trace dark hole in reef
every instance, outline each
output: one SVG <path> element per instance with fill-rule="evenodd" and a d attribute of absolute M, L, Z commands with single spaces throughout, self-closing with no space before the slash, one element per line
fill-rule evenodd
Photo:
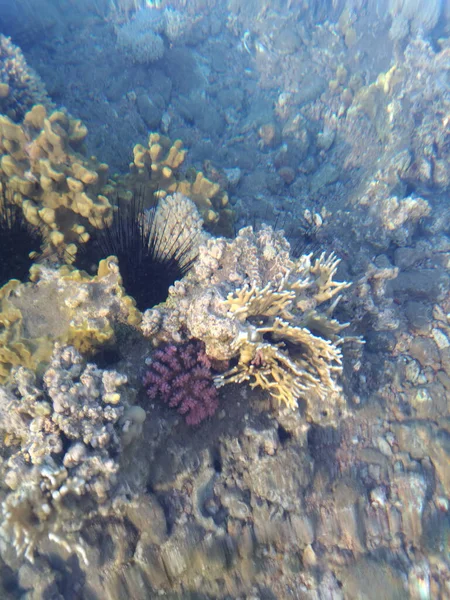
<path fill-rule="evenodd" d="M 213 466 L 214 470 L 218 473 L 222 473 L 222 463 L 219 450 L 215 447 L 212 451 Z"/>
<path fill-rule="evenodd" d="M 116 364 L 121 360 L 121 355 L 117 347 L 110 347 L 108 348 L 101 348 L 95 355 L 93 360 L 100 369 L 104 369 Z"/>
<path fill-rule="evenodd" d="M 410 196 L 416 192 L 416 186 L 413 184 L 409 182 L 406 185 L 406 187 L 404 193 L 405 197 L 406 197 Z"/>
<path fill-rule="evenodd" d="M 86 578 L 86 574 L 80 564 L 84 564 L 76 553 L 64 559 L 55 552 L 51 552 L 46 556 L 52 569 L 58 573 L 58 591 L 65 600 L 77 600 L 79 590 L 83 588 Z M 43 591 L 42 599 L 49 600 L 55 597 L 55 591 L 53 586 L 50 582 L 47 589 Z M 102 559 L 102 563 L 106 562 Z"/>
<path fill-rule="evenodd" d="M 250 324 L 261 326 L 267 324 L 269 320 L 267 317 L 261 316 L 249 316 L 247 320 Z M 266 334 L 265 333 L 264 337 L 267 337 L 265 336 L 270 334 Z"/>
<path fill-rule="evenodd" d="M 156 497 L 163 511 L 165 517 L 166 525 L 166 531 L 169 536 L 172 532 L 176 519 L 176 510 L 170 500 L 170 496 L 162 494 L 156 494 Z"/>
<path fill-rule="evenodd" d="M 285 445 L 288 441 L 292 439 L 292 434 L 279 424 L 278 427 L 278 437 L 281 444 L 281 445 Z"/>
<path fill-rule="evenodd" d="M 313 458 L 322 461 L 328 462 L 333 459 L 334 453 L 339 446 L 341 437 L 340 432 L 331 426 L 323 427 L 312 425 L 308 432 L 308 436 L 307 437 L 309 450 Z"/>
<path fill-rule="evenodd" d="M 398 405 L 399 409 L 400 409 L 404 416 L 410 417 L 412 414 L 412 409 L 410 404 L 406 401 L 400 399 Z"/>
<path fill-rule="evenodd" d="M 72 444 L 72 440 L 70 440 L 61 430 L 60 432 L 60 437 L 62 444 L 62 448 L 61 457 L 62 457 L 67 453 L 69 449 Z"/>
<path fill-rule="evenodd" d="M 12 594 L 21 591 L 20 595 L 16 595 L 13 597 L 21 597 L 26 590 L 19 587 L 17 575 L 10 567 L 5 565 L 0 568 L 0 575 L 3 587 L 8 592 Z"/>
<path fill-rule="evenodd" d="M 44 239 L 44 233 L 42 227 L 32 225 L 26 221 L 22 209 L 14 204 L 4 191 L 0 191 L 0 287 L 13 278 L 23 281 L 27 279 L 30 266 L 39 259 Z"/>

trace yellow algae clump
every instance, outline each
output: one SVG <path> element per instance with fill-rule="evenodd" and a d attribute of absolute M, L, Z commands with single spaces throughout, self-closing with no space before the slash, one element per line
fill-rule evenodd
<path fill-rule="evenodd" d="M 391 129 L 389 111 L 389 104 L 391 100 L 392 93 L 401 81 L 403 76 L 402 70 L 394 65 L 388 72 L 379 74 L 376 81 L 366 86 L 360 87 L 356 93 L 347 114 L 348 118 L 353 118 L 362 113 L 366 115 L 376 131 L 379 139 L 383 142 L 387 141 Z"/>
<path fill-rule="evenodd" d="M 103 346 L 114 342 L 116 325 L 120 323 L 134 327 L 140 322 L 141 316 L 135 305 L 134 300 L 125 294 L 115 257 L 111 257 L 100 262 L 97 276 L 92 276 L 67 266 L 54 269 L 34 264 L 30 270 L 30 282 L 24 284 L 12 279 L 0 289 L 0 383 L 6 381 L 13 366 L 25 366 L 35 371 L 41 362 L 48 362 L 55 341 L 73 345 L 85 355 L 91 355 Z"/>
<path fill-rule="evenodd" d="M 36 226 L 42 226 L 51 245 L 64 250 L 70 243 L 84 243 L 86 227 L 102 228 L 112 221 L 112 207 L 102 190 L 106 187 L 108 166 L 92 158 L 88 159 L 78 151 L 87 134 L 87 127 L 60 110 L 49 114 L 43 105 L 35 105 L 25 116 L 21 124 L 14 123 L 6 116 L 0 114 L 0 180 L 17 205 L 22 206 L 26 220 Z"/>
<path fill-rule="evenodd" d="M 0 288 L 0 384 L 4 383 L 8 378 L 11 368 L 17 366 L 24 366 L 31 369 L 36 370 L 40 362 L 49 359 L 52 351 L 52 345 L 45 334 L 28 339 L 24 333 L 23 315 L 20 309 L 14 305 L 13 298 L 17 290 L 23 285 L 17 280 L 11 280 Z"/>

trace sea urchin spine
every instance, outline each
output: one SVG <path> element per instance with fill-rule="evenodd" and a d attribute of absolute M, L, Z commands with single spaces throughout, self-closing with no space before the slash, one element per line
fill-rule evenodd
<path fill-rule="evenodd" d="M 39 255 L 43 241 L 43 234 L 40 228 L 32 225 L 26 221 L 21 208 L 10 202 L 0 182 L 0 288 L 10 279 L 24 280 L 28 276 L 29 268 Z"/>
<path fill-rule="evenodd" d="M 80 253 L 79 259 L 96 263 L 103 258 L 114 254 L 117 258 L 124 287 L 127 293 L 135 299 L 137 307 L 142 311 L 152 307 L 166 300 L 170 286 L 187 274 L 196 258 L 194 250 L 197 233 L 186 234 L 186 226 L 181 219 L 169 219 L 162 223 L 157 217 L 157 207 L 144 210 L 142 194 L 134 196 L 130 201 L 120 199 L 117 204 L 112 224 L 98 229 L 93 236 L 84 253 Z M 81 266 L 78 260 L 77 266 Z"/>

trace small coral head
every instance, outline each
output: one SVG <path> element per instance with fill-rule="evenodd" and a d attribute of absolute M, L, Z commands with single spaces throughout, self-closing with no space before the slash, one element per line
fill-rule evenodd
<path fill-rule="evenodd" d="M 219 405 L 217 389 L 214 384 L 211 363 L 206 354 L 204 344 L 195 339 L 179 345 L 171 344 L 162 347 L 154 352 L 147 372 L 144 378 L 144 382 L 149 398 L 154 399 L 160 397 L 169 407 L 176 408 L 179 414 L 184 415 L 187 425 L 198 425 L 204 420 L 214 415 Z"/>

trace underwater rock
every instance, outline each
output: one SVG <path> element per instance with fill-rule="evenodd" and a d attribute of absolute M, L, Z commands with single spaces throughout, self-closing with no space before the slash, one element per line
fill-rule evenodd
<path fill-rule="evenodd" d="M 88 355 L 94 353 L 104 346 L 113 343 L 115 336 L 114 326 L 119 322 L 134 326 L 140 321 L 140 314 L 135 307 L 133 299 L 126 295 L 123 289 L 115 256 L 99 263 L 98 275 L 91 277 L 84 272 L 66 266 L 54 269 L 41 265 L 33 265 L 30 274 L 31 282 L 21 284 L 16 280 L 12 280 L 0 289 L 0 313 L 4 326 L 0 338 L 0 381 L 7 381 L 11 367 L 21 365 L 34 369 L 48 360 L 52 351 L 53 342 L 57 340 L 63 343 L 72 344 L 80 351 Z"/>
<path fill-rule="evenodd" d="M 179 343 L 194 338 L 204 342 L 208 357 L 218 360 L 238 359 L 237 365 L 216 378 L 216 385 L 221 386 L 228 383 L 249 381 L 252 387 L 259 386 L 269 391 L 276 401 L 295 409 L 298 398 L 308 398 L 306 412 L 310 420 L 333 420 L 344 410 L 341 393 L 333 378 L 341 372 L 340 332 L 344 327 L 320 309 L 321 304 L 329 302 L 335 307 L 341 291 L 348 287 L 346 283 L 332 281 L 339 261 L 332 255 L 328 258 L 323 254 L 314 260 L 311 255 L 306 255 L 297 260 L 290 259 L 288 242 L 280 234 L 267 227 L 255 234 L 251 228 L 241 229 L 236 239 L 230 242 L 223 238 L 211 239 L 199 249 L 199 256 L 190 274 L 171 288 L 167 303 L 145 313 L 142 325 L 143 332 L 156 345 L 166 342 Z M 296 360 L 295 345 L 301 345 L 303 357 Z M 282 348 L 291 348 L 290 353 Z M 257 319 L 262 319 L 260 326 Z"/>

